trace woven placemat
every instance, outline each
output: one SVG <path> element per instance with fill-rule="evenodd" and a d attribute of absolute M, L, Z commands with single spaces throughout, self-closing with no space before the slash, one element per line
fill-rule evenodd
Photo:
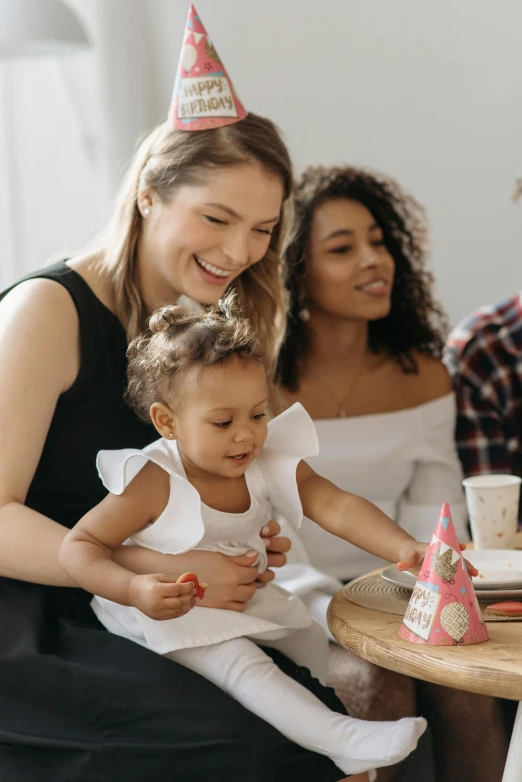
<path fill-rule="evenodd" d="M 366 576 L 362 576 L 347 584 L 343 589 L 343 593 L 348 600 L 362 607 L 397 615 L 404 615 L 411 595 L 409 590 L 387 582 L 378 574 L 370 574 Z M 491 599 L 479 602 L 484 619 L 489 622 L 521 621 L 520 617 L 504 617 L 486 614 L 484 608 L 492 603 Z"/>

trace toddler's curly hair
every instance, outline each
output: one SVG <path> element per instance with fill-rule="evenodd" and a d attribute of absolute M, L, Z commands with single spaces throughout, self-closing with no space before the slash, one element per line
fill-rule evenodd
<path fill-rule="evenodd" d="M 150 422 L 150 407 L 155 401 L 168 404 L 176 390 L 181 390 L 180 381 L 183 372 L 189 368 L 198 367 L 203 368 L 225 363 L 235 356 L 262 362 L 264 357 L 260 344 L 249 321 L 239 314 L 236 294 L 230 291 L 218 306 L 212 306 L 196 316 L 182 305 L 166 305 L 158 309 L 149 317 L 147 329 L 130 342 L 127 352 L 128 362 L 126 399 L 142 421 Z"/>

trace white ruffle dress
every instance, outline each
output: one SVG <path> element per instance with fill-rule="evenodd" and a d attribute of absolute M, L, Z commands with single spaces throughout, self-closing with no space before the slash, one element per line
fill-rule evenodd
<path fill-rule="evenodd" d="M 237 514 L 218 511 L 203 504 L 197 491 L 188 481 L 176 442 L 159 439 L 142 450 L 128 449 L 100 452 L 97 461 L 98 471 L 105 486 L 113 494 L 119 495 L 150 459 L 170 475 L 170 493 L 167 505 L 156 521 L 134 535 L 125 543 L 138 545 L 167 554 L 180 554 L 192 549 L 220 552 L 229 556 L 243 555 L 250 550 L 258 551 L 259 557 L 255 563 L 261 572 L 267 567 L 266 547 L 259 533 L 273 513 L 283 516 L 296 530 L 301 526 L 303 515 L 296 479 L 296 469 L 300 460 L 318 454 L 318 442 L 313 421 L 300 404 L 296 404 L 269 423 L 266 444 L 244 473 L 252 504 L 246 512 Z M 92 600 L 92 608 L 99 619 L 109 631 L 141 644 L 160 654 L 165 654 L 179 649 L 216 644 L 229 639 L 245 636 L 264 642 L 276 641 L 298 630 L 309 628 L 313 621 L 309 611 L 299 597 L 272 583 L 256 592 L 243 613 L 198 606 L 182 617 L 163 621 L 152 620 L 134 607 L 121 605 L 97 596 Z"/>

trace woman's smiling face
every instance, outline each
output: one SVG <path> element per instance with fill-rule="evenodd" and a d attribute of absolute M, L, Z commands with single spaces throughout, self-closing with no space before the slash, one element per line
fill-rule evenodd
<path fill-rule="evenodd" d="M 395 264 L 384 243 L 382 230 L 369 210 L 362 203 L 350 199 L 340 198 L 329 200 L 318 206 L 313 215 L 307 259 L 307 268 L 305 282 L 308 305 L 311 312 L 315 309 L 340 318 L 371 321 L 385 317 L 390 311 Z"/>
<path fill-rule="evenodd" d="M 168 203 L 164 203 L 151 191 L 141 193 L 139 199 L 140 210 L 144 216 L 139 248 L 139 266 L 140 280 L 146 297 L 152 307 L 163 301 L 174 300 L 183 294 L 204 304 L 210 304 L 218 300 L 235 278 L 266 255 L 273 231 L 280 218 L 283 200 L 283 185 L 279 177 L 266 171 L 258 164 L 253 162 L 233 167 L 212 171 L 201 184 L 181 186 Z"/>

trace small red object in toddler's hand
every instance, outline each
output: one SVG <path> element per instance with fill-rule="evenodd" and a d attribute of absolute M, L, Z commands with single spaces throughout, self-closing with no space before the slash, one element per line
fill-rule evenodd
<path fill-rule="evenodd" d="M 522 602 L 514 602 L 511 601 L 507 602 L 503 602 L 490 605 L 486 607 L 486 613 L 502 616 L 513 616 L 522 617 Z"/>
<path fill-rule="evenodd" d="M 198 576 L 192 572 L 182 574 L 177 580 L 176 583 L 184 583 L 193 582 L 196 592 L 196 598 L 203 599 L 206 589 L 208 585 L 204 582 L 200 582 Z"/>

